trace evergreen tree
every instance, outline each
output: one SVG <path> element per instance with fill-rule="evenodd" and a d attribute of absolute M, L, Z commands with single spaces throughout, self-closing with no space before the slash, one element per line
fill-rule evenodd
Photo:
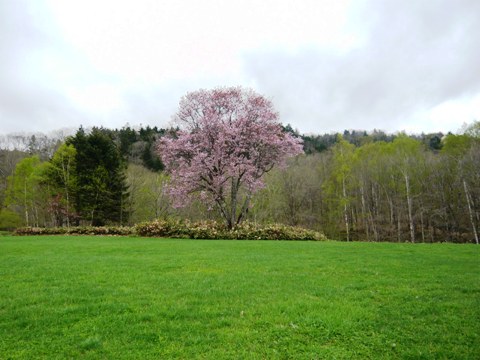
<path fill-rule="evenodd" d="M 102 129 L 94 128 L 90 134 L 86 134 L 83 128 L 80 128 L 74 137 L 70 138 L 67 142 L 76 148 L 76 167 L 77 189 L 75 196 L 76 209 L 84 221 L 88 221 L 92 226 L 100 226 L 109 223 L 124 223 L 128 218 L 125 208 L 125 201 L 127 194 L 127 189 L 125 173 L 125 165 L 117 148 L 110 134 Z"/>
<path fill-rule="evenodd" d="M 121 129 L 115 131 L 117 134 L 119 141 L 119 150 L 121 155 L 124 159 L 128 159 L 130 155 L 132 146 L 137 140 L 137 134 L 135 130 L 131 128 L 127 125 Z"/>
<path fill-rule="evenodd" d="M 145 145 L 144 152 L 143 150 L 142 157 L 143 165 L 147 168 L 155 172 L 158 172 L 164 169 L 164 165 L 158 156 L 154 151 L 154 143 L 152 142 L 147 142 Z"/>

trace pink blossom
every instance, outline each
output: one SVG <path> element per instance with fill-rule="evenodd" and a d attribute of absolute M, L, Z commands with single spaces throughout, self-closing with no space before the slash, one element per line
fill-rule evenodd
<path fill-rule="evenodd" d="M 283 131 L 278 119 L 278 115 L 270 101 L 250 90 L 246 90 L 238 87 L 201 90 L 189 93 L 181 99 L 179 109 L 175 117 L 180 129 L 175 137 L 164 137 L 158 143 L 157 150 L 171 176 L 171 184 L 169 191 L 175 206 L 186 206 L 194 193 L 200 193 L 201 198 L 207 205 L 217 208 L 229 227 L 233 227 L 244 219 L 249 208 L 251 195 L 264 186 L 263 175 L 275 166 L 284 166 L 287 158 L 302 153 L 301 140 Z"/>

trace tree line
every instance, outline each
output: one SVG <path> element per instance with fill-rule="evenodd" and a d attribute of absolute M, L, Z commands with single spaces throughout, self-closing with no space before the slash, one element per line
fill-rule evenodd
<path fill-rule="evenodd" d="M 430 242 L 435 241 L 478 242 L 480 218 L 480 145 L 479 123 L 475 122 L 458 135 L 437 133 L 416 135 L 389 134 L 379 131 L 346 131 L 341 134 L 302 135 L 287 125 L 283 129 L 302 139 L 305 153 L 291 160 L 287 168 L 270 170 L 265 179 L 266 187 L 252 197 L 248 217 L 253 222 L 280 222 L 324 231 L 329 237 L 348 240 Z M 72 137 L 18 135 L 0 138 L 0 203 L 0 226 L 4 228 L 27 225 L 34 226 L 69 226 L 75 224 L 101 225 L 106 224 L 128 224 L 170 216 L 197 219 L 217 217 L 199 199 L 183 209 L 175 209 L 165 190 L 170 178 L 163 172 L 164 166 L 155 150 L 156 141 L 167 134 L 175 133 L 178 129 L 140 128 L 125 127 L 118 130 L 95 128 L 87 131 L 81 127 Z"/>
<path fill-rule="evenodd" d="M 123 223 L 128 217 L 124 203 L 127 195 L 127 189 L 125 172 L 126 164 L 122 159 L 118 149 L 108 131 L 95 128 L 87 134 L 81 127 L 74 136 L 69 137 L 60 145 L 49 159 L 43 161 L 38 153 L 23 158 L 17 163 L 13 172 L 7 179 L 4 197 L 3 220 L 13 222 L 12 225 L 41 226 L 69 226 L 74 224 L 87 223 L 92 226 L 103 225 L 107 223 Z"/>
<path fill-rule="evenodd" d="M 371 142 L 356 146 L 338 135 L 338 141 L 328 151 L 295 158 L 287 169 L 272 172 L 267 180 L 268 185 L 256 199 L 257 203 L 253 210 L 257 221 L 268 221 L 278 217 L 289 224 L 323 230 L 329 237 L 347 240 L 431 242 L 443 241 L 460 242 L 478 242 L 480 218 L 480 145 L 479 122 L 463 135 L 449 134 L 442 139 L 440 150 L 433 150 L 417 139 L 404 135 L 397 136 L 390 142 L 383 141 Z"/>

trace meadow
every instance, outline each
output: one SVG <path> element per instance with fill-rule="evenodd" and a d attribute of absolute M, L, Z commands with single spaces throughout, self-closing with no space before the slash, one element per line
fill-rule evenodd
<path fill-rule="evenodd" d="M 190 240 L 123 237 L 63 236 L 23 237 L 1 236 L 0 241 L 0 359 L 145 359 L 149 358 L 218 359 L 478 359 L 480 352 L 480 253 L 476 245 L 319 242 Z"/>

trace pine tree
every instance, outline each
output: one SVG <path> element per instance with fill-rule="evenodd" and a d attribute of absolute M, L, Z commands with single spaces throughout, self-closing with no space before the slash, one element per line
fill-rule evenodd
<path fill-rule="evenodd" d="M 100 128 L 94 128 L 90 134 L 86 134 L 83 128 L 80 128 L 74 137 L 70 138 L 67 142 L 76 148 L 76 165 L 77 191 L 75 195 L 76 208 L 82 219 L 94 226 L 100 226 L 109 223 L 124 223 L 129 217 L 125 210 L 126 204 L 127 189 L 125 173 L 125 165 L 113 140 L 109 133 Z"/>

